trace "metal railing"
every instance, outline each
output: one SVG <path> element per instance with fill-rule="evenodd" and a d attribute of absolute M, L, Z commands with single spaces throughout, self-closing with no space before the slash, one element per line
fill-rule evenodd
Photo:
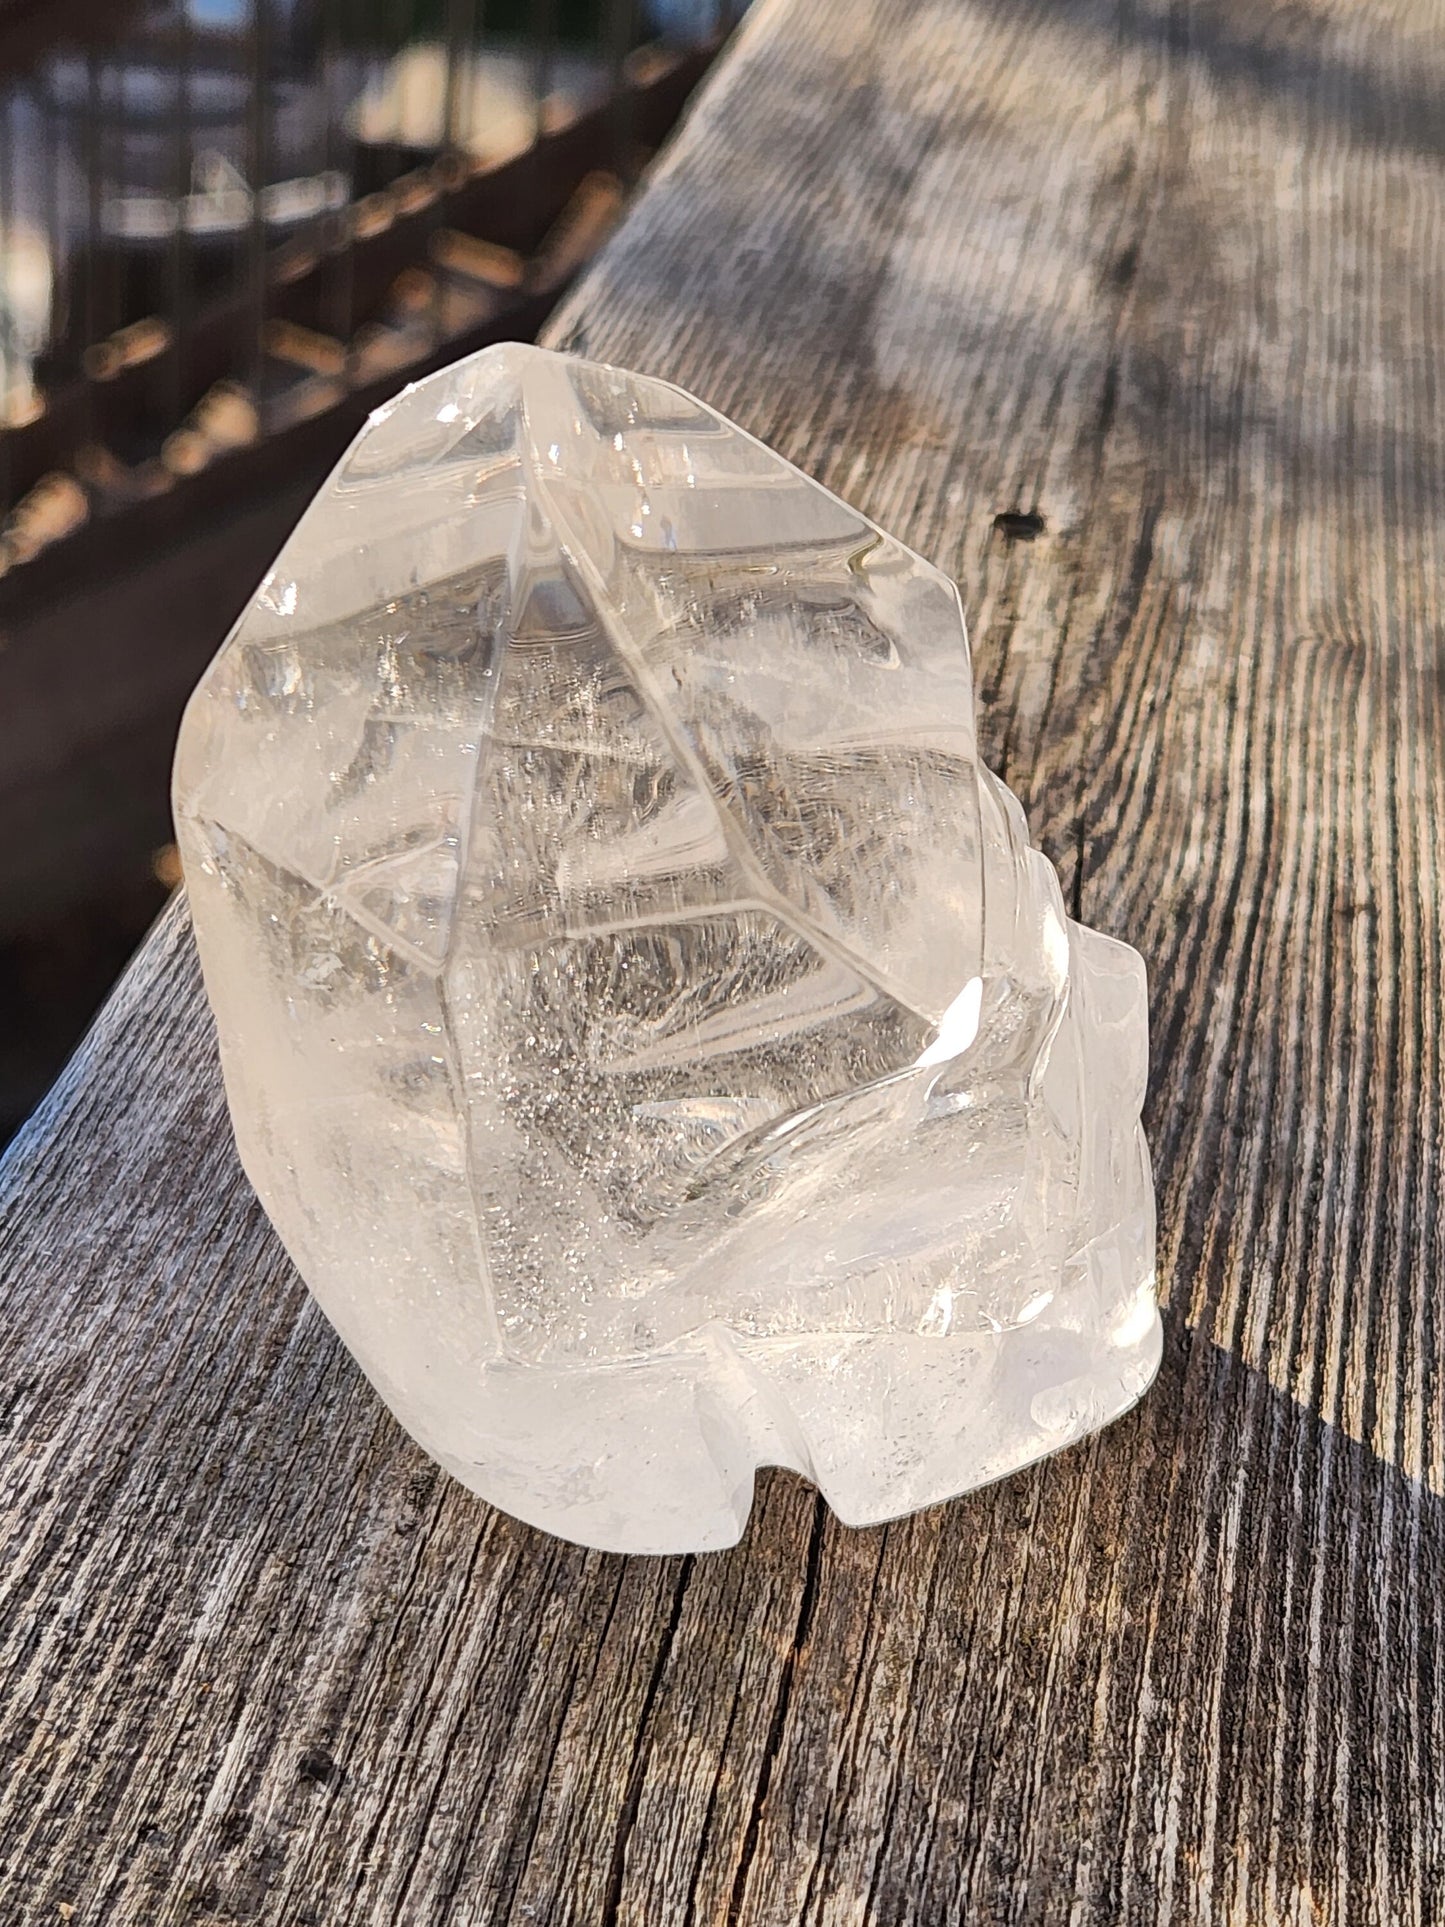
<path fill-rule="evenodd" d="M 325 416 L 376 383 L 499 333 L 528 332 L 608 228 L 640 156 L 659 139 L 732 17 L 714 0 L 317 0 L 112 0 L 93 31 L 68 30 L 0 78 L 0 577 L 100 516 L 165 494 L 222 458 Z"/>

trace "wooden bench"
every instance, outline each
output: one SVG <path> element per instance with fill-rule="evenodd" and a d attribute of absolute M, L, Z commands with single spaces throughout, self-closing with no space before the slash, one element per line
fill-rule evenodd
<path fill-rule="evenodd" d="M 1445 38 L 1431 1 L 1260 9 L 1243 0 L 762 1 L 602 262 L 552 325 L 551 341 L 682 380 L 958 576 L 972 623 L 984 751 L 1018 791 L 1078 913 L 1138 946 L 1150 966 L 1166 1362 L 1143 1407 L 1101 1436 L 1007 1483 L 880 1530 L 844 1530 L 797 1478 L 765 1474 L 746 1541 L 731 1554 L 656 1562 L 585 1553 L 496 1516 L 436 1472 L 390 1420 L 305 1296 L 236 1167 L 183 902 L 174 902 L 0 1177 L 4 1456 L 0 1918 L 7 1922 L 663 1927 L 983 1923 L 1432 1923 L 1445 1907 L 1445 1373 L 1441 1356 L 1445 447 Z"/>

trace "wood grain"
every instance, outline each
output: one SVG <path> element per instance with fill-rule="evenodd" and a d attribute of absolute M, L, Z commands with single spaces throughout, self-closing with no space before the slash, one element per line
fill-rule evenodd
<path fill-rule="evenodd" d="M 552 339 L 677 378 L 724 408 L 959 577 L 973 624 L 984 748 L 1016 788 L 1081 914 L 1139 946 L 1151 965 L 1155 1065 L 1147 1115 L 1159 1176 L 1168 1347 L 1160 1381 L 1136 1415 L 1028 1475 L 881 1530 L 843 1530 L 795 1478 L 766 1475 L 744 1544 L 699 1560 L 632 1561 L 570 1549 L 491 1513 L 433 1472 L 378 1405 L 304 1296 L 235 1167 L 182 905 L 171 908 L 4 1174 L 0 1385 L 6 1393 L 0 1917 L 8 1921 L 705 1927 L 1171 1922 L 1393 1927 L 1445 1918 L 1445 1417 L 1441 1367 L 1442 565 L 1445 561 L 1445 36 L 1431 0 L 1323 0 L 1260 11 L 1241 0 L 975 0 L 953 6 L 763 0 L 611 249 L 553 326 Z"/>

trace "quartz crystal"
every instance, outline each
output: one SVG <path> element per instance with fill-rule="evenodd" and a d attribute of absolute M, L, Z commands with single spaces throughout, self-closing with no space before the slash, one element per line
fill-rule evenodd
<path fill-rule="evenodd" d="M 1139 1125 L 1147 1056 L 1144 971 L 1134 951 L 1071 921 L 1013 797 L 977 760 L 969 657 L 957 590 L 945 576 L 716 412 L 668 383 L 512 344 L 467 359 L 379 408 L 311 506 L 190 701 L 177 757 L 175 800 L 184 865 L 242 1161 L 286 1246 L 343 1339 L 401 1422 L 459 1480 L 518 1517 L 590 1546 L 656 1552 L 723 1547 L 741 1534 L 760 1463 L 804 1472 L 846 1522 L 877 1522 L 997 1478 L 1096 1429 L 1140 1396 L 1159 1360 L 1150 1169 Z"/>

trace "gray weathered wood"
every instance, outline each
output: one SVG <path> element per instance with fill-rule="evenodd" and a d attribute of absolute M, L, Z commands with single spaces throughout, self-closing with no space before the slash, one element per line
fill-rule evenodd
<path fill-rule="evenodd" d="M 1444 1383 L 1440 1366 L 1445 506 L 1445 34 L 1432 0 L 1333 0 L 1262 10 L 1243 0 L 976 0 L 954 6 L 764 0 L 611 250 L 554 327 L 553 339 L 681 379 L 958 575 L 973 622 L 984 748 L 1013 783 L 1083 915 L 1135 943 L 1151 963 L 1166 1364 L 1144 1407 L 1101 1437 L 1005 1485 L 878 1531 L 842 1530 L 794 1478 L 766 1476 L 746 1542 L 730 1555 L 649 1563 L 579 1552 L 494 1515 L 434 1473 L 388 1419 L 305 1298 L 234 1165 L 183 909 L 171 909 L 3 1177 L 4 1592 L 0 1919 L 110 1923 L 694 1923 L 1430 1923 L 1445 1905 Z M 999 511 L 1038 512 L 1034 541 L 994 527 Z"/>

